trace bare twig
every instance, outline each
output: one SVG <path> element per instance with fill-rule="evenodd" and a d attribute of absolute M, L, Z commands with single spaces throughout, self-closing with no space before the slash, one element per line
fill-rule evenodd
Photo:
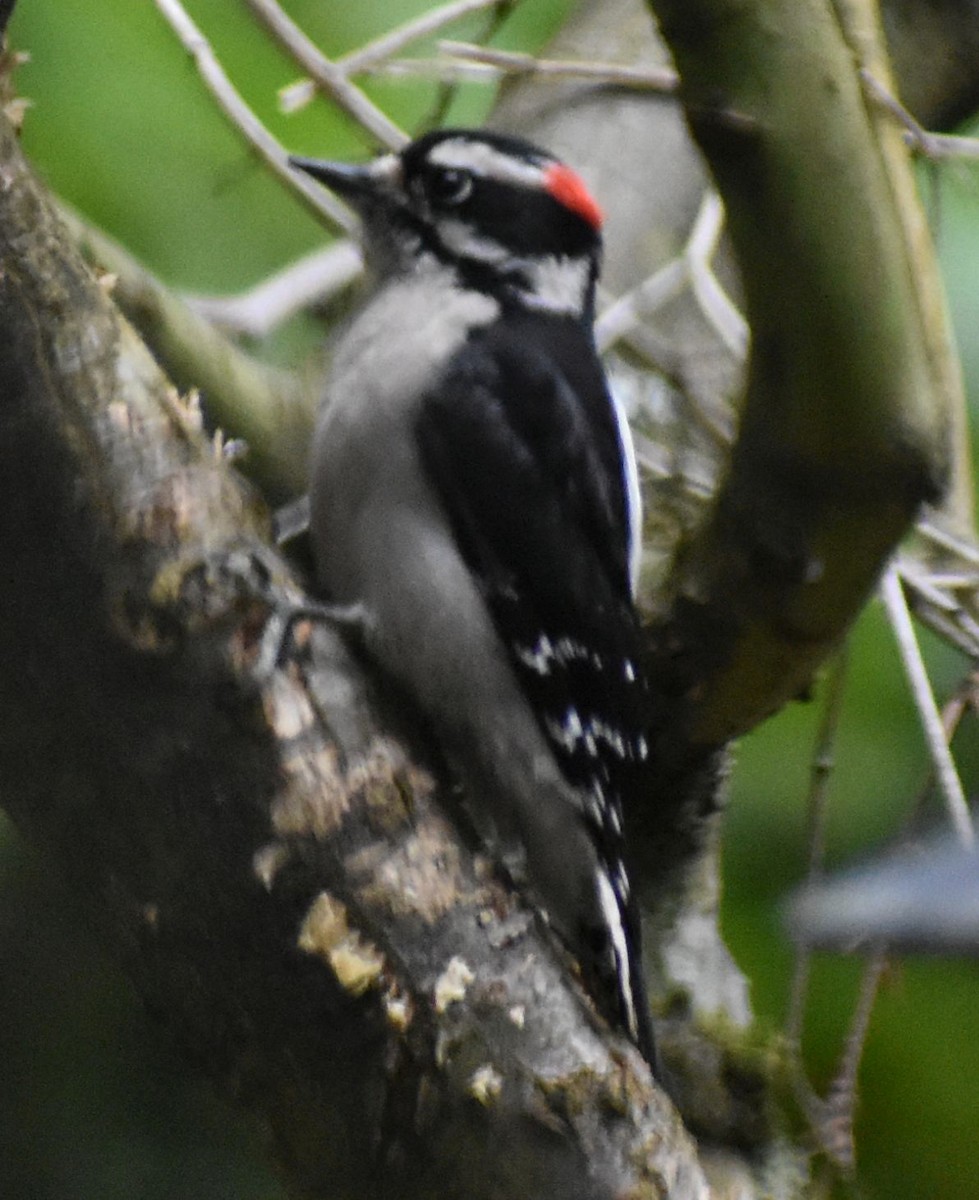
<path fill-rule="evenodd" d="M 605 308 L 596 321 L 595 326 L 596 343 L 601 352 L 610 349 L 615 343 L 626 338 L 641 322 L 644 317 L 680 294 L 687 281 L 688 276 L 683 257 L 676 257 L 666 264 L 636 287 L 616 299 Z"/>
<path fill-rule="evenodd" d="M 925 624 L 972 659 L 979 659 L 979 624 L 968 607 L 979 590 L 979 546 L 966 535 L 946 529 L 928 517 L 923 517 L 916 525 L 917 533 L 931 545 L 933 551 L 922 560 L 908 555 L 901 556 L 897 565 L 915 612 Z M 928 561 L 936 549 L 940 552 L 942 561 L 955 563 L 955 569 L 938 572 L 931 568 Z M 957 595 L 959 591 L 966 593 L 964 601 Z"/>
<path fill-rule="evenodd" d="M 685 250 L 692 290 L 703 312 L 728 350 L 739 361 L 744 362 L 748 353 L 749 329 L 746 320 L 722 287 L 713 270 L 713 259 L 724 224 L 724 210 L 722 201 L 714 189 L 707 189 Z"/>
<path fill-rule="evenodd" d="M 155 0 L 157 6 L 194 62 L 205 84 L 223 113 L 273 171 L 294 193 L 298 194 L 315 215 L 332 226 L 351 231 L 354 224 L 351 214 L 331 194 L 308 178 L 290 168 L 286 151 L 260 121 L 235 88 L 221 66 L 208 41 L 191 19 L 179 0 Z"/>
<path fill-rule="evenodd" d="M 599 83 L 643 91 L 649 91 L 672 95 L 678 87 L 678 76 L 669 68 L 638 68 L 616 63 L 541 59 L 529 54 L 505 51 L 446 40 L 439 43 L 439 50 L 449 58 L 482 64 L 502 74 L 531 75 L 543 75 L 592 80 Z"/>
<path fill-rule="evenodd" d="M 370 101 L 362 91 L 349 81 L 346 72 L 326 57 L 274 0 L 246 0 L 250 8 L 319 88 L 347 112 L 387 149 L 399 149 L 407 142 L 407 135 Z"/>
<path fill-rule="evenodd" d="M 308 255 L 265 279 L 248 291 L 234 296 L 186 296 L 185 300 L 196 312 L 228 331 L 253 337 L 262 337 L 303 309 L 326 303 L 362 274 L 363 262 L 360 250 L 352 240 L 346 239 Z"/>
<path fill-rule="evenodd" d="M 709 188 L 705 193 L 683 252 L 639 285 L 619 298 L 604 310 L 595 325 L 597 345 L 604 350 L 624 337 L 648 315 L 677 296 L 688 281 L 704 314 L 730 352 L 742 362 L 747 355 L 749 333 L 747 322 L 720 284 L 712 270 L 712 263 L 723 227 L 724 211 L 718 194 Z"/>
<path fill-rule="evenodd" d="M 979 624 L 957 598 L 935 586 L 926 566 L 904 556 L 899 560 L 897 566 L 902 582 L 907 591 L 915 613 L 924 624 L 971 659 L 979 659 Z"/>
<path fill-rule="evenodd" d="M 941 713 L 942 725 L 946 742 L 951 743 L 966 712 L 970 710 L 975 711 L 977 704 L 977 675 L 973 672 L 960 682 L 958 689 L 946 702 Z M 915 802 L 909 813 L 907 828 L 913 830 L 923 810 L 934 783 L 934 764 L 929 764 L 923 781 L 915 797 Z"/>
<path fill-rule="evenodd" d="M 432 9 L 392 30 L 373 41 L 337 60 L 336 66 L 349 76 L 371 69 L 400 52 L 407 46 L 472 13 L 492 7 L 512 7 L 516 0 L 454 0 L 454 2 Z"/>
<path fill-rule="evenodd" d="M 948 530 L 927 518 L 922 518 L 917 524 L 916 529 L 923 535 L 940 548 L 952 553 L 957 557 L 975 567 L 979 569 L 979 546 L 973 541 Z"/>
<path fill-rule="evenodd" d="M 950 158 L 967 159 L 979 159 L 979 138 L 960 135 L 953 135 L 928 132 L 926 145 L 919 147 L 922 153 L 928 154 L 931 158 L 946 159 Z"/>
<path fill-rule="evenodd" d="M 851 1173 L 855 1166 L 854 1123 L 857 1077 L 872 1014 L 882 978 L 887 967 L 887 956 L 879 950 L 868 962 L 863 973 L 856 1005 L 837 1074 L 833 1081 L 826 1099 L 818 1105 L 814 1129 L 824 1150 L 842 1169 Z"/>
<path fill-rule="evenodd" d="M 595 323 L 596 343 L 602 351 L 621 340 L 655 368 L 671 375 L 670 366 L 654 352 L 651 356 L 642 342 L 643 319 L 679 295 L 688 283 L 705 317 L 731 354 L 741 362 L 747 357 L 749 333 L 746 321 L 722 287 L 712 269 L 712 263 L 723 227 L 723 205 L 714 190 L 706 190 L 683 252 L 634 288 L 607 306 Z M 730 425 L 694 401 L 691 411 L 698 424 L 718 447 L 729 447 L 733 432 Z"/>
<path fill-rule="evenodd" d="M 908 143 L 914 151 L 934 161 L 950 158 L 979 159 L 979 138 L 935 133 L 924 128 L 890 91 L 881 84 L 871 72 L 863 68 L 860 72 L 861 81 L 871 98 L 894 117 L 906 130 Z"/>
<path fill-rule="evenodd" d="M 859 71 L 860 80 L 868 97 L 877 105 L 896 119 L 906 130 L 909 136 L 909 141 L 913 148 L 932 157 L 936 157 L 930 145 L 932 136 L 913 116 L 881 81 L 866 67 L 862 67 Z"/>
<path fill-rule="evenodd" d="M 421 78 L 452 84 L 468 82 L 486 84 L 496 84 L 506 73 L 497 68 L 486 64 L 437 58 L 400 58 L 365 68 L 363 73 L 399 78 Z M 301 94 L 301 88 L 307 92 L 311 86 L 308 81 L 302 81 L 292 86 Z M 284 89 L 284 95 L 292 89 Z"/>
<path fill-rule="evenodd" d="M 896 568 L 892 566 L 886 571 L 880 586 L 881 595 L 892 627 L 919 716 L 951 823 L 963 845 L 972 847 L 975 837 L 966 799 L 945 735 L 940 715 L 917 640 Z"/>
<path fill-rule="evenodd" d="M 824 706 L 810 769 L 810 783 L 806 806 L 808 830 L 807 842 L 809 853 L 807 884 L 813 884 L 821 874 L 824 854 L 826 814 L 829 784 L 834 764 L 834 750 L 841 717 L 848 662 L 845 647 L 835 658 L 828 676 Z M 786 1032 L 802 1078 L 800 1045 L 812 953 L 801 943 L 797 950 L 786 1027 Z"/>

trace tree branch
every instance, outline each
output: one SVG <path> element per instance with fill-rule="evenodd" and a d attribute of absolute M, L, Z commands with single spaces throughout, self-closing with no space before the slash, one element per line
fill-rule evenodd
<path fill-rule="evenodd" d="M 801 690 L 846 630 L 923 500 L 936 499 L 946 477 L 957 372 L 950 365 L 943 311 L 927 307 L 936 272 L 919 222 L 910 241 L 899 189 L 911 188 L 908 168 L 882 147 L 853 68 L 852 52 L 828 4 L 818 0 L 764 7 L 659 0 L 655 7 L 680 69 L 688 119 L 719 183 L 740 265 L 753 341 L 746 400 L 729 470 L 707 523 L 687 550 L 674 580 L 676 607 L 656 653 L 663 670 L 675 673 L 675 710 L 664 739 L 714 746 L 747 729 Z"/>
<path fill-rule="evenodd" d="M 110 276 L 113 299 L 150 345 L 172 381 L 183 390 L 201 392 L 211 426 L 230 430 L 247 444 L 246 472 L 271 500 L 283 500 L 305 489 L 307 448 L 315 409 L 315 389 L 300 373 L 273 369 L 243 351 L 151 274 L 126 249 L 64 205 L 59 212 L 79 250 L 90 264 Z"/>
<path fill-rule="evenodd" d="M 385 148 L 398 150 L 406 143 L 407 137 L 360 89 L 350 82 L 347 72 L 329 60 L 284 11 L 275 0 L 246 0 L 247 4 L 272 35 L 303 70 L 307 72 L 317 87 L 344 109 Z"/>
<path fill-rule="evenodd" d="M 201 78 L 230 124 L 239 132 L 275 175 L 300 197 L 310 211 L 327 225 L 348 231 L 353 228 L 353 219 L 348 209 L 331 194 L 289 167 L 288 154 L 250 108 L 229 79 L 206 38 L 191 19 L 179 0 L 156 0 L 157 6 L 196 65 Z"/>

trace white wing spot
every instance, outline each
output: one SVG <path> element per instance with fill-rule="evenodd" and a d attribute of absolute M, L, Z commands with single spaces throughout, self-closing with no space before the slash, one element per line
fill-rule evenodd
<path fill-rule="evenodd" d="M 533 648 L 517 645 L 514 650 L 518 658 L 523 664 L 539 675 L 546 676 L 550 674 L 552 661 L 556 658 L 554 647 L 547 635 L 541 635 Z"/>
<path fill-rule="evenodd" d="M 604 747 L 622 760 L 637 758 L 643 762 L 648 754 L 645 737 L 641 734 L 631 736 L 608 724 L 596 715 L 583 721 L 576 708 L 568 707 L 563 718 L 545 717 L 545 723 L 549 736 L 569 754 L 574 752 L 579 745 L 583 745 L 586 753 L 593 758 L 599 758 L 600 748 Z"/>
<path fill-rule="evenodd" d="M 553 665 L 564 666 L 576 662 L 587 662 L 597 671 L 604 671 L 605 661 L 599 653 L 591 650 L 584 644 L 570 637 L 563 637 L 553 641 L 546 635 L 542 634 L 532 648 L 517 643 L 514 647 L 514 653 L 521 662 L 536 673 L 542 676 L 549 675 Z"/>
<path fill-rule="evenodd" d="M 545 723 L 548 731 L 552 738 L 564 748 L 568 753 L 572 753 L 583 735 L 584 731 L 579 714 L 573 706 L 568 708 L 563 719 L 559 721 L 549 717 L 545 717 Z"/>
<path fill-rule="evenodd" d="M 609 933 L 613 954 L 616 961 L 616 973 L 619 983 L 619 990 L 626 1012 L 626 1019 L 630 1034 L 635 1039 L 638 1033 L 638 1021 L 633 998 L 633 991 L 631 975 L 631 965 L 622 918 L 622 911 L 611 882 L 604 871 L 600 869 L 596 873 L 596 880 L 601 908 Z"/>

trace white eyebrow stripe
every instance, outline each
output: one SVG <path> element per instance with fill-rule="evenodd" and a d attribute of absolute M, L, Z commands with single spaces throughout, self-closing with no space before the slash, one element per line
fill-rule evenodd
<path fill-rule="evenodd" d="M 543 166 L 514 158 L 483 142 L 470 141 L 462 138 L 450 138 L 436 144 L 428 156 L 431 163 L 441 166 L 469 171 L 474 174 L 524 186 L 542 189 L 545 185 L 545 170 Z"/>

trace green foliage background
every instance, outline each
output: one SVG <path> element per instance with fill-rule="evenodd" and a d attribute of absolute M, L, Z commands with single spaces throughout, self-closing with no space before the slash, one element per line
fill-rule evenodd
<path fill-rule="evenodd" d="M 280 1195 L 250 1123 L 229 1110 L 189 1069 L 81 927 L 69 898 L 8 826 L 0 825 L 0 1194 L 18 1200 L 273 1200 Z M 163 278 L 182 288 L 209 293 L 240 289 L 322 241 L 322 231 L 243 148 L 203 92 L 195 71 L 150 0 L 22 0 L 11 26 L 12 44 L 33 56 L 18 78 L 20 93 L 34 102 L 24 128 L 24 146 L 56 191 L 134 250 Z M 859 1139 L 861 1193 L 870 1200 L 977 1200 L 975 1145 L 979 1126 L 979 1040 L 973 1032 L 979 977 L 972 964 L 909 961 L 890 972 L 874 1021 L 863 1071 Z M 792 955 L 779 926 L 778 902 L 800 880 L 806 860 L 804 798 L 821 697 L 818 686 L 811 701 L 794 705 L 745 741 L 740 750 L 727 831 L 725 926 L 733 951 L 751 979 L 758 1015 L 778 1026 L 784 1017 Z M 854 634 L 844 717 L 833 774 L 829 858 L 837 863 L 888 838 L 912 809 L 928 773 L 922 738 L 882 612 L 873 604 Z M 241 91 L 287 146 L 299 152 L 355 155 L 368 149 L 353 124 L 320 104 L 288 119 L 276 113 L 275 92 L 298 74 L 239 2 L 197 0 L 188 4 Z M 973 399 L 979 395 L 979 175 L 959 166 L 925 180 Z M 330 55 L 339 55 L 427 6 L 417 0 L 375 0 L 357 5 L 295 0 L 285 7 Z M 807 1048 L 816 1079 L 827 1079 L 852 1007 L 858 964 L 826 958 L 818 966 L 809 1011 Z M 508 18 L 494 40 L 505 46 L 535 50 L 557 26 L 570 0 L 535 0 Z M 387 80 L 369 90 L 405 126 L 418 130 L 430 120 L 439 96 L 432 84 Z M 312 351 L 311 330 L 299 324 L 257 350 L 286 362 Z M 979 738 L 969 717 L 954 746 L 968 792 L 979 773 Z M 450 119 L 476 123 L 492 103 L 489 89 L 469 88 L 452 101 Z M 943 696 L 961 677 L 965 665 L 943 647 L 929 641 L 930 659 Z M 477 16 L 452 30 L 452 36 L 478 36 L 486 20 Z"/>

